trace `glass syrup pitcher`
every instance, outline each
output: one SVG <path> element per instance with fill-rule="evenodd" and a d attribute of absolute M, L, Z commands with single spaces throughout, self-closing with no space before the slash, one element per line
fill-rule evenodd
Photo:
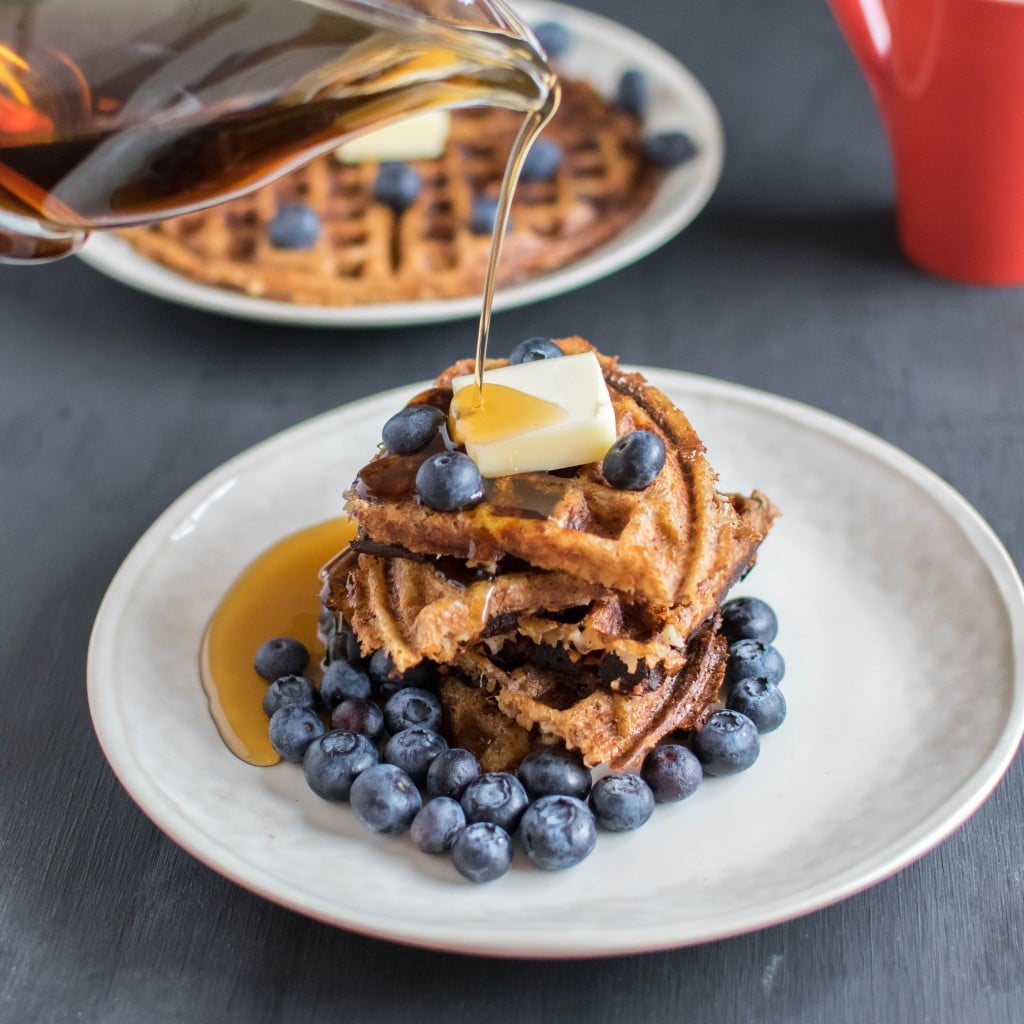
<path fill-rule="evenodd" d="M 59 258 L 80 248 L 89 231 L 150 222 L 216 204 L 262 185 L 350 138 L 411 114 L 432 109 L 495 105 L 525 112 L 524 134 L 535 134 L 557 106 L 557 85 L 530 31 L 498 0 L 136 0 L 0 0 L 0 262 L 38 262 Z"/>

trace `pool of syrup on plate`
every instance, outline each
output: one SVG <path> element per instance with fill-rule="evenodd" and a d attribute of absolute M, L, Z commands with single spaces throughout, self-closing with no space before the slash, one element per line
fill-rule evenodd
<path fill-rule="evenodd" d="M 259 766 L 273 765 L 281 759 L 270 745 L 267 718 L 261 707 L 267 684 L 252 666 L 259 645 L 276 636 L 291 636 L 301 641 L 311 653 L 310 663 L 304 674 L 315 683 L 319 682 L 320 643 L 316 632 L 321 608 L 319 570 L 355 537 L 355 523 L 342 516 L 304 529 L 281 539 L 251 562 L 223 597 L 205 630 L 200 653 L 201 676 L 213 719 L 229 750 L 248 763 Z"/>

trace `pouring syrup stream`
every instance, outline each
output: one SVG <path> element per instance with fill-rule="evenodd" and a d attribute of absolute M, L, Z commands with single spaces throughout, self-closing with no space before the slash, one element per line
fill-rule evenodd
<path fill-rule="evenodd" d="M 474 383 L 479 402 L 483 403 L 483 378 L 491 321 L 492 308 L 499 262 L 508 225 L 514 191 L 527 155 L 534 142 L 556 112 L 560 98 L 560 90 L 556 80 L 552 79 L 541 106 L 527 115 L 512 148 L 501 186 L 492 236 L 476 345 L 474 372 Z"/>

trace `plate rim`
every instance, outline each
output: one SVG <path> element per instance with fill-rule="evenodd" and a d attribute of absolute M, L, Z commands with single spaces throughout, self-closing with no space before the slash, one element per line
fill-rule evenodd
<path fill-rule="evenodd" d="M 703 174 L 683 201 L 643 235 L 623 245 L 621 233 L 567 266 L 524 282 L 497 289 L 493 309 L 498 312 L 542 301 L 596 282 L 635 263 L 669 242 L 692 222 L 712 197 L 721 177 L 725 152 L 724 130 L 718 109 L 699 79 L 679 59 L 651 39 L 611 18 L 550 0 L 524 0 L 515 5 L 529 23 L 552 18 L 614 38 L 617 46 L 631 52 L 642 50 L 644 67 L 657 66 L 660 75 L 675 82 L 675 88 L 687 96 L 688 106 L 707 127 Z M 182 306 L 244 320 L 294 326 L 342 329 L 395 327 L 447 322 L 479 316 L 480 300 L 478 295 L 449 299 L 342 306 L 314 306 L 261 298 L 192 280 L 137 254 L 128 243 L 112 234 L 96 232 L 76 256 L 89 267 L 130 288 Z"/>
<path fill-rule="evenodd" d="M 114 747 L 107 729 L 125 730 L 111 692 L 104 690 L 104 665 L 110 668 L 116 633 L 127 595 L 149 561 L 190 511 L 249 465 L 290 446 L 306 433 L 322 429 L 353 406 L 411 393 L 424 382 L 378 392 L 306 419 L 253 445 L 204 475 L 170 504 L 144 532 L 121 563 L 100 604 L 90 637 L 87 658 L 87 695 L 94 731 L 113 773 L 138 807 L 165 835 L 218 874 L 275 903 L 326 923 L 368 936 L 427 949 L 472 955 L 521 959 L 580 959 L 639 953 L 696 945 L 757 931 L 833 905 L 879 883 L 921 858 L 965 823 L 994 790 L 1012 763 L 1024 733 L 1024 585 L 1014 562 L 994 530 L 962 494 L 917 459 L 864 428 L 808 404 L 741 385 L 683 371 L 629 365 L 660 387 L 667 381 L 704 398 L 738 401 L 810 428 L 882 462 L 922 489 L 953 521 L 992 580 L 1006 614 L 1012 677 L 1011 705 L 997 739 L 971 776 L 948 795 L 939 808 L 911 831 L 912 841 L 902 839 L 845 873 L 842 882 L 819 882 L 796 898 L 791 896 L 767 902 L 754 917 L 739 914 L 705 934 L 681 936 L 671 923 L 645 927 L 633 938 L 607 942 L 603 933 L 576 931 L 570 943 L 563 939 L 526 952 L 522 935 L 512 942 L 460 939 L 457 929 L 442 922 L 428 935 L 422 927 L 404 930 L 392 920 L 381 922 L 358 912 L 349 919 L 319 910 L 300 894 L 281 892 L 267 871 L 251 865 L 220 840 L 191 825 L 187 815 L 147 779 L 132 777 L 133 759 L 127 746 Z"/>

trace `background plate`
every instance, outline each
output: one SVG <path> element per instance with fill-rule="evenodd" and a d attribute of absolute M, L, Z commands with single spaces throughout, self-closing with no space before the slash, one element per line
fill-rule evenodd
<path fill-rule="evenodd" d="M 649 78 L 652 104 L 646 121 L 649 130 L 686 129 L 700 148 L 695 159 L 667 174 L 650 206 L 621 234 L 569 266 L 518 285 L 497 290 L 494 306 L 495 311 L 532 303 L 582 286 L 629 265 L 668 241 L 689 224 L 709 199 L 720 176 L 724 152 L 722 129 L 715 106 L 696 78 L 671 55 L 642 36 L 608 19 L 558 3 L 514 3 L 515 10 L 530 24 L 556 19 L 571 27 L 577 42 L 557 66 L 566 76 L 587 79 L 606 96 L 613 95 L 620 73 L 628 67 L 643 67 Z M 161 298 L 223 314 L 256 320 L 324 327 L 378 327 L 432 322 L 479 316 L 480 297 L 343 307 L 307 306 L 268 300 L 194 282 L 141 256 L 116 236 L 97 232 L 79 255 L 85 262 L 116 280 Z"/>
<path fill-rule="evenodd" d="M 669 371 L 649 370 L 648 377 L 689 414 L 727 490 L 762 488 L 784 512 L 742 591 L 766 598 L 778 612 L 790 716 L 779 731 L 763 738 L 760 761 L 743 776 L 709 780 L 683 804 L 661 807 L 640 831 L 600 837 L 594 855 L 571 872 L 542 874 L 519 855 L 510 874 L 488 887 L 463 883 L 447 859 L 422 856 L 407 839 L 380 838 L 362 830 L 347 807 L 324 803 L 308 790 L 298 766 L 253 769 L 232 757 L 215 732 L 198 678 L 198 652 L 204 625 L 226 588 L 251 559 L 284 534 L 339 513 L 342 491 L 377 442 L 381 425 L 416 388 L 371 397 L 294 427 L 237 457 L 194 486 L 161 516 L 126 559 L 101 606 L 89 648 L 89 706 L 104 751 L 124 787 L 158 826 L 197 858 L 245 887 L 311 916 L 373 935 L 440 949 L 495 955 L 561 957 L 626 953 L 700 942 L 769 925 L 840 900 L 909 864 L 961 824 L 989 793 L 1009 764 L 1024 728 L 1024 595 L 1014 567 L 988 526 L 949 486 L 904 454 L 858 428 L 808 407 L 739 387 Z"/>

